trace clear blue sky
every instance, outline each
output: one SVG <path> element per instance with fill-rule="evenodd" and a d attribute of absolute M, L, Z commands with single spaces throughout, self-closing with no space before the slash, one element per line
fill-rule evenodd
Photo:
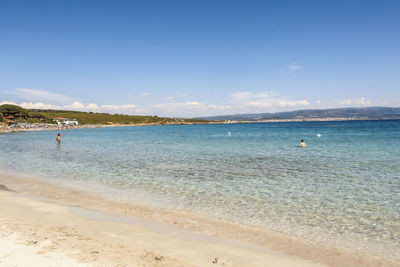
<path fill-rule="evenodd" d="M 12 1 L 2 0 L 0 4 L 0 102 L 12 102 L 28 107 L 48 107 L 134 114 L 151 114 L 186 117 L 222 114 L 270 112 L 296 109 L 359 106 L 400 106 L 400 1 L 235 1 L 229 0 L 171 1 Z"/>

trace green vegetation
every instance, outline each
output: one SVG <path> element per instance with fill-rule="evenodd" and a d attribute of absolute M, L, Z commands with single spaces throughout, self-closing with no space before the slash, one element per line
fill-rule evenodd
<path fill-rule="evenodd" d="M 0 112 L 4 117 L 11 116 L 16 117 L 14 118 L 27 119 L 29 116 L 28 112 L 27 110 L 15 105 L 5 104 L 0 106 Z"/>
<path fill-rule="evenodd" d="M 118 114 L 99 113 L 57 110 L 24 109 L 18 106 L 12 105 L 2 105 L 0 108 L 0 113 L 5 117 L 10 115 L 14 117 L 16 121 L 34 123 L 54 123 L 52 118 L 59 117 L 75 119 L 81 124 L 135 124 L 158 123 L 162 124 L 177 123 L 203 123 L 208 121 L 195 119 L 184 119 L 164 118 L 156 116 L 137 116 Z"/>

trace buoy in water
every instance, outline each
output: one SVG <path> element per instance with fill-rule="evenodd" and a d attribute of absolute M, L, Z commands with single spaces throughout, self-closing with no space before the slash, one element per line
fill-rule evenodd
<path fill-rule="evenodd" d="M 318 133 L 317 136 L 319 139 L 322 135 Z"/>
<path fill-rule="evenodd" d="M 228 136 L 231 136 L 231 132 L 229 130 L 228 132 Z"/>

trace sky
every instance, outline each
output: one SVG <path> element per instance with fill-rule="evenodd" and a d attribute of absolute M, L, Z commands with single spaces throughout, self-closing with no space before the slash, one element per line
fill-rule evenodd
<path fill-rule="evenodd" d="M 275 1 L 238 1 L 232 0 L 170 1 L 100 1 L 40 1 L 1 0 L 0 5 L 0 104 L 13 103 L 28 108 L 66 109 L 99 112 L 184 117 L 192 117 L 231 114 L 273 112 L 304 109 L 376 106 L 400 107 L 400 0 L 367 1 L 306 1 L 289 0 Z"/>

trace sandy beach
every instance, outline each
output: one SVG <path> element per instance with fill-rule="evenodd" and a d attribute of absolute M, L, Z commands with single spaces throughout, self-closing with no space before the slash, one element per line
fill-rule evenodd
<path fill-rule="evenodd" d="M 396 263 L 379 259 L 367 258 L 366 255 L 350 253 L 336 249 L 331 250 L 294 239 L 265 232 L 261 235 L 253 229 L 227 222 L 206 219 L 175 211 L 157 210 L 115 202 L 75 190 L 55 186 L 39 181 L 2 174 L 0 178 L 0 216 L 1 225 L 0 234 L 0 266 L 358 266 L 396 266 Z"/>
<path fill-rule="evenodd" d="M 136 217 L 63 205 L 50 201 L 36 199 L 10 191 L 3 185 L 0 192 L 1 206 L 1 211 L 0 265 L 5 266 L 154 266 L 312 266 L 323 266 L 323 265 L 275 251 L 271 251 L 264 249 L 253 249 L 221 239 L 214 239 L 205 235 L 192 233 L 171 225 L 162 225 L 158 223 L 147 222 Z"/>

